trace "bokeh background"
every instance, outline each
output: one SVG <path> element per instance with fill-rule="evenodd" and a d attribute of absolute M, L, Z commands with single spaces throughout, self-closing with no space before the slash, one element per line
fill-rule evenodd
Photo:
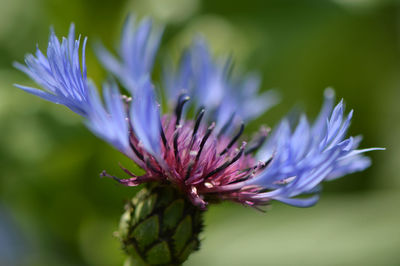
<path fill-rule="evenodd" d="M 339 98 L 344 98 L 349 108 L 356 109 L 350 133 L 364 135 L 363 147 L 380 146 L 388 151 L 370 153 L 374 165 L 364 172 L 352 175 L 325 185 L 321 201 L 314 208 L 298 209 L 277 203 L 266 213 L 228 203 L 211 207 L 207 214 L 202 250 L 191 256 L 186 265 L 400 265 L 400 75 L 400 6 L 394 1 L 377 0 L 285 1 L 250 0 L 244 1 L 222 0 L 117 0 L 111 1 L 87 0 L 0 0 L 0 265 L 121 265 L 124 257 L 117 240 L 113 237 L 125 200 L 136 193 L 136 189 L 123 187 L 108 179 L 100 179 L 98 175 L 103 169 L 124 176 L 118 167 L 118 161 L 131 168 L 136 167 L 110 146 L 93 136 L 83 125 L 81 118 L 64 108 L 29 95 L 13 87 L 13 83 L 32 84 L 25 76 L 11 67 L 13 60 L 22 61 L 25 53 L 34 51 L 36 43 L 45 50 L 50 25 L 54 26 L 58 35 L 66 35 L 71 20 L 76 23 L 77 31 L 89 37 L 87 62 L 90 76 L 99 84 L 106 75 L 93 55 L 92 45 L 100 39 L 109 47 L 115 47 L 118 42 L 121 25 L 127 13 L 134 12 L 139 16 L 152 15 L 158 23 L 167 25 L 156 67 L 157 72 L 166 53 L 176 56 L 195 34 L 200 32 L 207 37 L 216 54 L 232 53 L 238 65 L 250 70 L 258 70 L 263 77 L 262 89 L 276 88 L 282 94 L 282 102 L 248 127 L 248 135 L 261 123 L 273 126 L 295 106 L 314 118 L 320 108 L 324 87 L 333 86 Z"/>

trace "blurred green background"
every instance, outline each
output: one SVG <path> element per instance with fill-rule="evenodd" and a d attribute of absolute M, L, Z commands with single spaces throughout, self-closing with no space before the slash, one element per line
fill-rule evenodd
<path fill-rule="evenodd" d="M 206 225 L 202 249 L 191 256 L 185 265 L 400 265 L 400 103 L 400 6 L 396 1 L 382 0 L 282 1 L 252 0 L 244 1 L 222 0 L 118 0 L 110 1 L 86 0 L 0 0 L 0 265 L 121 265 L 124 257 L 118 242 L 113 236 L 125 201 L 135 193 L 136 189 L 123 187 L 108 179 L 100 179 L 98 174 L 104 169 L 121 176 L 118 161 L 133 169 L 133 164 L 108 145 L 92 135 L 81 122 L 81 118 L 64 108 L 29 95 L 13 87 L 13 83 L 32 84 L 25 76 L 11 67 L 13 60 L 22 61 L 25 53 L 34 51 L 36 43 L 45 51 L 50 24 L 54 26 L 59 36 L 66 35 L 71 20 L 76 23 L 77 31 L 89 37 L 87 62 L 89 75 L 99 84 L 105 75 L 92 51 L 92 45 L 100 39 L 109 47 L 116 46 L 124 17 L 131 11 L 141 16 L 152 15 L 159 22 L 167 25 L 160 54 L 170 53 L 176 56 L 195 33 L 201 32 L 207 37 L 216 53 L 225 54 L 232 52 L 238 65 L 250 70 L 258 70 L 263 76 L 262 89 L 276 88 L 282 93 L 283 102 L 248 127 L 248 134 L 254 132 L 260 123 L 272 126 L 296 105 L 314 118 L 320 108 L 324 87 L 333 86 L 339 98 L 345 98 L 348 107 L 356 110 L 350 133 L 364 135 L 363 147 L 377 146 L 386 147 L 388 151 L 370 153 L 374 165 L 364 172 L 352 175 L 325 185 L 321 201 L 314 208 L 298 209 L 277 203 L 266 213 L 228 203 L 212 206 L 206 215 Z M 159 56 L 156 72 L 163 58 Z"/>

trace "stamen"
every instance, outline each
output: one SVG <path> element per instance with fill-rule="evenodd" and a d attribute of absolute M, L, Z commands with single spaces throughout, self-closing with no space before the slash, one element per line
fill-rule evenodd
<path fill-rule="evenodd" d="M 147 176 L 136 176 L 131 178 L 125 179 L 121 179 L 116 177 L 109 174 L 108 174 L 104 169 L 100 175 L 100 177 L 106 177 L 114 179 L 114 180 L 123 185 L 128 186 L 136 186 L 142 183 L 146 182 L 155 181 L 155 179 Z"/>
<path fill-rule="evenodd" d="M 180 160 L 178 148 L 178 142 L 180 126 L 180 122 L 182 114 L 183 108 L 185 104 L 190 98 L 187 94 L 183 93 L 179 95 L 178 102 L 175 109 L 176 120 L 175 125 L 176 130 L 174 134 L 173 147 L 174 145 L 174 153 L 176 161 L 180 164 Z"/>
<path fill-rule="evenodd" d="M 123 95 L 122 94 L 121 99 L 123 102 L 123 103 L 126 113 L 129 113 L 130 104 L 132 100 L 132 97 L 129 97 L 125 95 Z"/>
<path fill-rule="evenodd" d="M 131 176 L 134 177 L 139 177 L 137 176 L 130 171 L 126 168 L 121 165 L 121 163 L 119 163 L 120 168 L 126 173 Z"/>
<path fill-rule="evenodd" d="M 163 131 L 163 126 L 161 120 L 160 121 L 160 132 L 163 144 L 166 149 L 169 150 L 169 145 L 168 145 L 164 130 Z"/>
<path fill-rule="evenodd" d="M 188 168 L 187 172 L 185 176 L 185 180 L 187 180 L 190 176 L 194 163 L 192 162 L 191 162 L 188 167 Z"/>
<path fill-rule="evenodd" d="M 131 136 L 129 143 L 130 147 L 131 147 L 135 154 L 140 160 L 144 162 L 144 158 L 143 154 L 139 153 L 139 152 L 136 148 L 134 144 L 133 143 L 132 138 Z"/>
<path fill-rule="evenodd" d="M 268 130 L 264 128 L 265 129 L 262 129 L 261 135 L 255 140 L 253 145 L 252 145 L 245 151 L 245 155 L 251 154 L 252 153 L 259 149 L 264 143 L 268 135 Z"/>
<path fill-rule="evenodd" d="M 214 122 L 209 126 L 211 127 L 208 127 L 207 131 L 200 144 L 199 150 L 197 155 L 196 158 L 196 162 L 198 161 L 202 152 L 204 146 L 207 140 L 211 134 L 213 130 L 215 127 L 215 122 Z"/>
<path fill-rule="evenodd" d="M 255 175 L 257 171 L 266 167 L 266 163 L 259 161 L 258 164 L 250 168 L 245 169 L 243 172 L 244 174 L 245 172 L 245 176 L 230 183 L 228 184 L 233 184 L 242 182 L 247 180 Z M 271 161 L 267 162 L 268 163 Z"/>
<path fill-rule="evenodd" d="M 126 96 L 127 95 L 122 95 L 121 98 L 125 103 L 130 103 L 132 101 L 132 97 Z"/>
<path fill-rule="evenodd" d="M 197 132 L 199 128 L 200 124 L 201 121 L 203 117 L 205 112 L 205 108 L 203 107 L 201 107 L 201 108 L 198 112 L 196 116 L 196 120 L 192 135 L 192 136 L 196 135 Z"/>
<path fill-rule="evenodd" d="M 238 132 L 233 138 L 228 145 L 220 154 L 220 156 L 224 154 L 229 150 L 242 134 L 244 130 L 244 123 L 242 123 Z"/>
<path fill-rule="evenodd" d="M 258 164 L 250 168 L 248 168 L 244 170 L 243 171 L 244 176 L 235 180 L 234 180 L 228 184 L 233 184 L 243 182 L 249 179 L 250 178 L 254 177 L 254 176 L 258 170 L 263 168 L 265 164 L 264 162 L 259 161 Z"/>
<path fill-rule="evenodd" d="M 106 177 L 109 178 L 116 180 L 118 182 L 120 182 L 121 179 L 118 178 L 107 173 L 106 170 L 103 170 L 100 174 L 101 179 L 102 177 Z"/>
<path fill-rule="evenodd" d="M 205 108 L 203 107 L 201 107 L 196 116 L 196 120 L 192 135 L 190 145 L 190 149 L 191 149 L 196 139 L 198 129 L 199 129 L 200 124 L 205 112 Z"/>
<path fill-rule="evenodd" d="M 271 156 L 267 161 L 263 163 L 263 164 L 260 168 L 260 170 L 264 169 L 272 162 L 273 158 L 273 156 Z"/>
<path fill-rule="evenodd" d="M 176 130 L 174 134 L 173 145 L 174 149 L 174 153 L 176 161 L 177 161 L 179 165 L 180 163 L 180 157 L 179 155 L 178 144 L 179 130 L 180 126 L 178 125 Z"/>
<path fill-rule="evenodd" d="M 182 111 L 185 104 L 190 98 L 187 94 L 183 93 L 179 95 L 178 101 L 175 109 L 176 121 L 176 125 L 177 127 L 180 123 L 180 120 L 182 115 Z"/>
<path fill-rule="evenodd" d="M 158 170 L 151 164 L 150 160 L 147 159 L 146 162 L 146 166 L 151 170 L 157 174 L 161 176 L 162 174 L 162 172 Z"/>
<path fill-rule="evenodd" d="M 207 174 L 205 178 L 206 178 L 210 177 L 219 172 L 226 169 L 228 167 L 237 161 L 242 155 L 244 151 L 245 145 L 245 143 L 243 143 L 243 144 L 239 151 L 235 156 L 234 158 L 226 162 L 217 168 L 212 171 L 208 174 Z"/>
<path fill-rule="evenodd" d="M 244 202 L 249 205 L 258 211 L 263 212 L 261 213 L 265 213 L 268 211 L 263 209 L 262 210 L 261 206 L 258 206 L 254 204 L 256 203 L 249 201 Z M 265 205 L 269 204 L 268 203 L 267 201 L 266 203 L 262 203 Z M 261 202 L 257 203 L 260 204 L 261 204 Z"/>
<path fill-rule="evenodd" d="M 239 179 L 235 180 L 234 180 L 231 182 L 227 184 L 229 185 L 235 184 L 246 181 L 247 180 L 252 176 L 254 175 L 252 174 L 248 174 L 250 175 L 247 175 Z"/>

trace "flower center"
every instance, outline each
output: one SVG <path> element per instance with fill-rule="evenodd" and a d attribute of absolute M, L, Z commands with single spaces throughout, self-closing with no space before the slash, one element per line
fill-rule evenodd
<path fill-rule="evenodd" d="M 154 181 L 164 183 L 171 183 L 187 195 L 194 205 L 205 208 L 206 200 L 225 199 L 231 199 L 248 204 L 248 198 L 239 196 L 254 191 L 254 187 L 243 187 L 244 181 L 254 176 L 257 172 L 265 167 L 265 163 L 257 163 L 251 154 L 262 144 L 266 137 L 267 132 L 263 131 L 260 137 L 250 147 L 246 147 L 246 141 L 240 147 L 237 143 L 244 130 L 243 123 L 231 137 L 226 132 L 231 128 L 232 118 L 220 128 L 216 129 L 216 124 L 207 125 L 203 122 L 206 110 L 202 107 L 197 113 L 194 120 L 182 120 L 182 113 L 183 107 L 188 98 L 181 94 L 178 100 L 174 115 L 164 115 L 160 122 L 160 154 L 152 154 L 146 151 L 132 129 L 129 138 L 131 147 L 135 155 L 134 161 L 147 172 L 142 176 L 136 176 L 127 169 L 121 168 L 133 178 L 127 179 L 117 179 L 120 183 L 130 186 L 135 186 L 142 183 Z"/>

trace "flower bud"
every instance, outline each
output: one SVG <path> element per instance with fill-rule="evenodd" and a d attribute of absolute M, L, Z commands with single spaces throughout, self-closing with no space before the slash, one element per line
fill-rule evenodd
<path fill-rule="evenodd" d="M 149 184 L 135 195 L 125 206 L 126 210 L 122 216 L 120 222 L 119 230 L 117 234 L 122 244 L 124 250 L 129 256 L 125 263 L 126 266 L 131 265 L 179 265 L 183 263 L 193 251 L 198 250 L 200 244 L 199 235 L 203 227 L 203 212 L 186 199 L 184 195 L 172 187 L 153 184 Z"/>

